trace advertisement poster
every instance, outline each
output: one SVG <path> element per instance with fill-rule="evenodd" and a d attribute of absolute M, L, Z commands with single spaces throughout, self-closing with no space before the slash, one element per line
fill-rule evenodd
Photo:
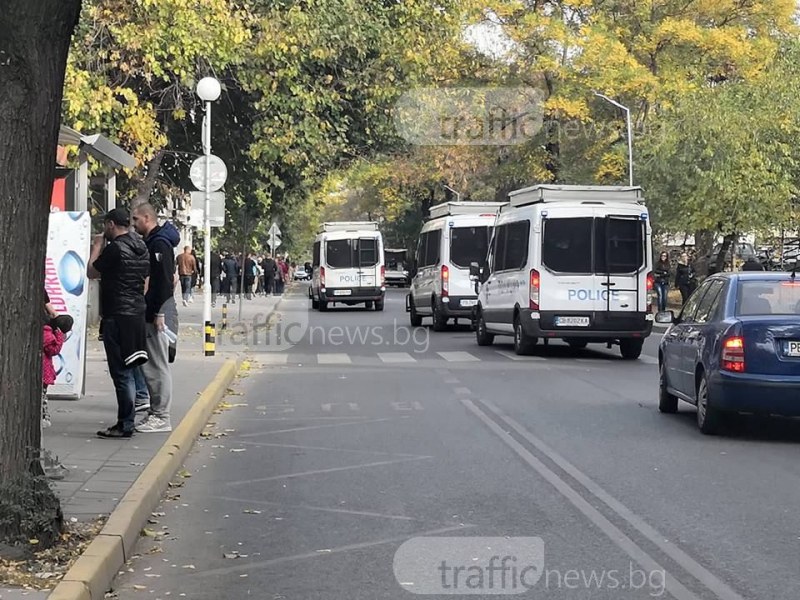
<path fill-rule="evenodd" d="M 48 396 L 53 397 L 77 399 L 83 395 L 85 367 L 88 296 L 87 262 L 90 254 L 91 222 L 89 212 L 52 212 L 49 217 L 49 226 L 45 273 L 45 287 L 53 307 L 58 313 L 71 315 L 74 320 L 74 325 L 65 342 L 61 354 L 53 359 L 57 376 L 56 383 L 48 389 Z"/>

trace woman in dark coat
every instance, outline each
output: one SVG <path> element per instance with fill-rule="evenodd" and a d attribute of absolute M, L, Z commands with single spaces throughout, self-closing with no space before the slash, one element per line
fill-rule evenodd
<path fill-rule="evenodd" d="M 695 272 L 693 267 L 690 262 L 688 253 L 683 253 L 680 258 L 676 268 L 675 283 L 675 287 L 681 292 L 682 304 L 685 304 L 692 292 L 695 280 Z"/>

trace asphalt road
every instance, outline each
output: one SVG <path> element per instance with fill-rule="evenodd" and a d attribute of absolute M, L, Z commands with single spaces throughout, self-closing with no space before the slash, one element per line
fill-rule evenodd
<path fill-rule="evenodd" d="M 657 334 L 648 340 L 642 360 L 627 363 L 603 346 L 575 352 L 557 342 L 529 357 L 515 357 L 509 337 L 481 349 L 466 325 L 441 333 L 409 328 L 401 290 L 390 290 L 384 313 L 335 308 L 327 313 L 309 312 L 301 291 L 286 298 L 268 340 L 250 338 L 253 368 L 228 401 L 235 405 L 214 417 L 213 437 L 200 440 L 185 467 L 190 478 L 180 478 L 149 527 L 164 535 L 142 538 L 139 555 L 116 583 L 120 598 L 357 600 L 412 598 L 412 594 L 489 596 L 516 593 L 528 598 L 796 599 L 800 594 L 799 425 L 793 422 L 738 420 L 723 437 L 704 437 L 696 430 L 693 407 L 684 405 L 677 416 L 657 413 Z M 504 572 L 490 557 L 508 557 Z"/>

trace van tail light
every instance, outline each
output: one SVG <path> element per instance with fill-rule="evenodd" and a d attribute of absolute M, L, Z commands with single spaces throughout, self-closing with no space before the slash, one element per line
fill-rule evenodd
<path fill-rule="evenodd" d="M 533 310 L 539 310 L 540 294 L 540 273 L 534 269 L 530 271 L 529 300 L 529 308 Z"/>
<path fill-rule="evenodd" d="M 320 287 L 323 288 L 325 287 L 325 268 L 321 266 L 320 266 L 319 270 L 320 278 Z"/>
<path fill-rule="evenodd" d="M 740 373 L 745 371 L 744 340 L 741 336 L 733 336 L 725 339 L 723 343 L 721 362 L 721 367 L 723 370 Z"/>
<path fill-rule="evenodd" d="M 381 265 L 380 274 L 381 283 L 381 287 L 385 287 L 386 285 L 386 276 L 385 278 L 386 270 L 385 265 Z"/>
<path fill-rule="evenodd" d="M 441 268 L 442 292 L 442 296 L 445 297 L 449 296 L 449 270 L 448 266 L 444 265 Z"/>
<path fill-rule="evenodd" d="M 657 295 L 655 288 L 655 277 L 653 272 L 648 272 L 646 279 L 646 289 L 647 297 L 649 301 L 649 312 L 652 313 L 656 312 L 657 304 L 658 300 Z"/>
<path fill-rule="evenodd" d="M 649 293 L 650 292 L 654 291 L 655 285 L 655 280 L 654 273 L 650 271 L 647 275 L 646 280 L 646 289 Z"/>

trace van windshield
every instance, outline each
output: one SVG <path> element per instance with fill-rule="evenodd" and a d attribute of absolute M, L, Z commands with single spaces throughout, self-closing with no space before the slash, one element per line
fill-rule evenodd
<path fill-rule="evenodd" d="M 351 239 L 329 240 L 326 243 L 326 262 L 329 267 L 338 269 L 375 266 L 378 262 L 378 240 L 375 238 L 361 238 L 359 239 Z"/>
<path fill-rule="evenodd" d="M 491 227 L 485 226 L 477 226 L 475 227 L 458 227 L 450 229 L 450 259 L 451 263 L 458 267 L 464 268 L 468 268 L 472 262 L 476 262 L 480 264 L 486 259 L 491 233 Z"/>
<path fill-rule="evenodd" d="M 581 217 L 577 218 L 553 218 L 545 220 L 542 247 L 542 263 L 553 271 L 563 273 L 588 274 L 615 274 L 632 273 L 639 270 L 644 264 L 645 256 L 645 223 L 637 218 L 613 217 Z"/>

